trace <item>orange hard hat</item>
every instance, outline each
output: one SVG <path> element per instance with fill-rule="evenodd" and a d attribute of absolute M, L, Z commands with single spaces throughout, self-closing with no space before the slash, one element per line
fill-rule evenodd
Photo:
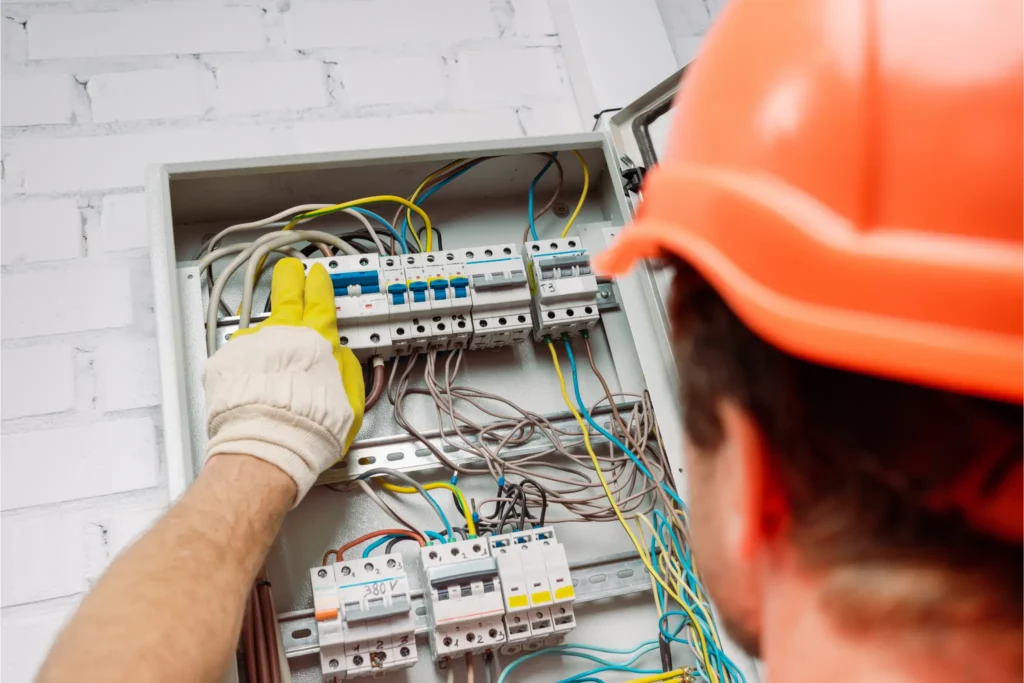
<path fill-rule="evenodd" d="M 679 92 L 667 150 L 645 181 L 638 217 L 597 260 L 598 269 L 609 275 L 624 275 L 639 259 L 671 253 L 680 256 L 706 278 L 751 330 L 787 353 L 821 364 L 971 395 L 1020 403 L 1024 381 L 1024 253 L 1022 249 L 1024 78 L 1021 1 L 989 0 L 981 2 L 790 0 L 784 3 L 734 0 L 723 12 Z"/>

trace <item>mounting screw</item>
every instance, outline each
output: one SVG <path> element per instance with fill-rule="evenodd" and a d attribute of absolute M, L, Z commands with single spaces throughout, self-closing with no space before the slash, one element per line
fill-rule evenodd
<path fill-rule="evenodd" d="M 397 562 L 393 559 L 388 559 L 387 562 L 387 567 L 390 568 L 395 568 L 397 564 Z"/>
<path fill-rule="evenodd" d="M 347 566 L 343 566 L 341 570 L 341 574 L 344 576 L 348 576 L 351 575 L 351 568 Z"/>
<path fill-rule="evenodd" d="M 609 298 L 610 294 L 608 290 L 606 289 L 602 289 L 599 294 L 601 298 L 605 299 Z"/>
<path fill-rule="evenodd" d="M 563 217 L 568 215 L 569 211 L 568 206 L 563 203 L 557 203 L 554 207 L 554 211 L 557 216 Z"/>
<path fill-rule="evenodd" d="M 330 668 L 337 668 L 339 665 L 339 661 L 336 659 L 331 659 L 328 664 Z"/>
<path fill-rule="evenodd" d="M 320 569 L 317 574 L 319 578 L 326 578 L 328 572 L 324 569 Z"/>
<path fill-rule="evenodd" d="M 358 666 L 362 665 L 363 661 L 364 661 L 362 656 L 360 655 L 355 655 L 353 658 L 353 665 Z"/>

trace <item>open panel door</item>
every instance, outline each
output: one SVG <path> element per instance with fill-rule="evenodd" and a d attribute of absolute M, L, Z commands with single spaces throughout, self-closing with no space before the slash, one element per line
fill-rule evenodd
<path fill-rule="evenodd" d="M 689 64 L 665 79 L 639 98 L 621 109 L 608 119 L 607 129 L 612 141 L 629 204 L 634 214 L 642 196 L 642 182 L 647 171 L 657 164 L 666 147 L 671 126 L 675 113 L 674 101 L 687 71 Z M 667 305 L 672 276 L 672 269 L 651 262 L 628 277 L 638 282 L 651 309 L 651 316 L 663 335 L 662 340 L 671 340 Z M 746 655 L 723 630 L 723 647 L 726 653 L 740 669 L 748 683 L 766 680 L 766 674 L 760 661 Z M 661 348 L 661 361 L 673 369 L 667 379 L 676 388 L 678 375 L 673 360 Z M 687 477 L 684 472 L 676 472 L 677 487 L 685 491 Z M 681 427 L 675 419 L 667 420 L 659 413 L 659 424 L 672 428 Z M 722 623 L 716 608 L 712 605 L 716 621 Z"/>

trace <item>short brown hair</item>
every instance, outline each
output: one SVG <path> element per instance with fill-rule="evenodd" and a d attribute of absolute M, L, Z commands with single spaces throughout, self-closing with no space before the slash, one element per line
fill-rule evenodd
<path fill-rule="evenodd" d="M 676 262 L 671 314 L 686 432 L 699 451 L 713 453 L 725 434 L 716 408 L 723 398 L 731 398 L 753 418 L 766 441 L 793 519 L 791 539 L 809 566 L 816 568 L 859 567 L 877 571 L 901 565 L 940 573 L 972 600 L 970 606 L 915 604 L 918 617 L 934 618 L 969 612 L 974 618 L 1019 625 L 1021 621 L 1022 546 L 978 532 L 957 511 L 938 513 L 921 504 L 922 497 L 959 479 L 982 451 L 1003 440 L 1011 449 L 1000 462 L 1019 463 L 1023 449 L 1024 415 L 1021 407 L 839 370 L 796 358 L 772 346 L 744 325 L 714 289 L 685 263 Z"/>

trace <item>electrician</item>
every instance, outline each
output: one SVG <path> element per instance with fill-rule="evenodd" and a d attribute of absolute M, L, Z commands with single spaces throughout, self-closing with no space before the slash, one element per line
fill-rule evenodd
<path fill-rule="evenodd" d="M 1022 14 L 1019 0 L 961 3 L 920 0 L 732 0 L 714 28 L 678 99 L 668 153 L 646 181 L 639 219 L 602 258 L 605 272 L 622 276 L 641 258 L 667 257 L 676 269 L 670 314 L 681 382 L 691 520 L 696 559 L 728 632 L 744 649 L 763 658 L 773 682 L 1021 681 L 1022 674 L 1022 311 L 1022 146 Z M 362 376 L 337 342 L 327 274 L 285 258 L 274 271 L 272 319 L 222 348 L 208 364 L 209 460 L 194 484 L 155 527 L 112 564 L 59 638 L 40 675 L 40 681 L 216 681 L 234 651 L 247 593 L 285 514 L 353 437 L 362 416 Z"/>

